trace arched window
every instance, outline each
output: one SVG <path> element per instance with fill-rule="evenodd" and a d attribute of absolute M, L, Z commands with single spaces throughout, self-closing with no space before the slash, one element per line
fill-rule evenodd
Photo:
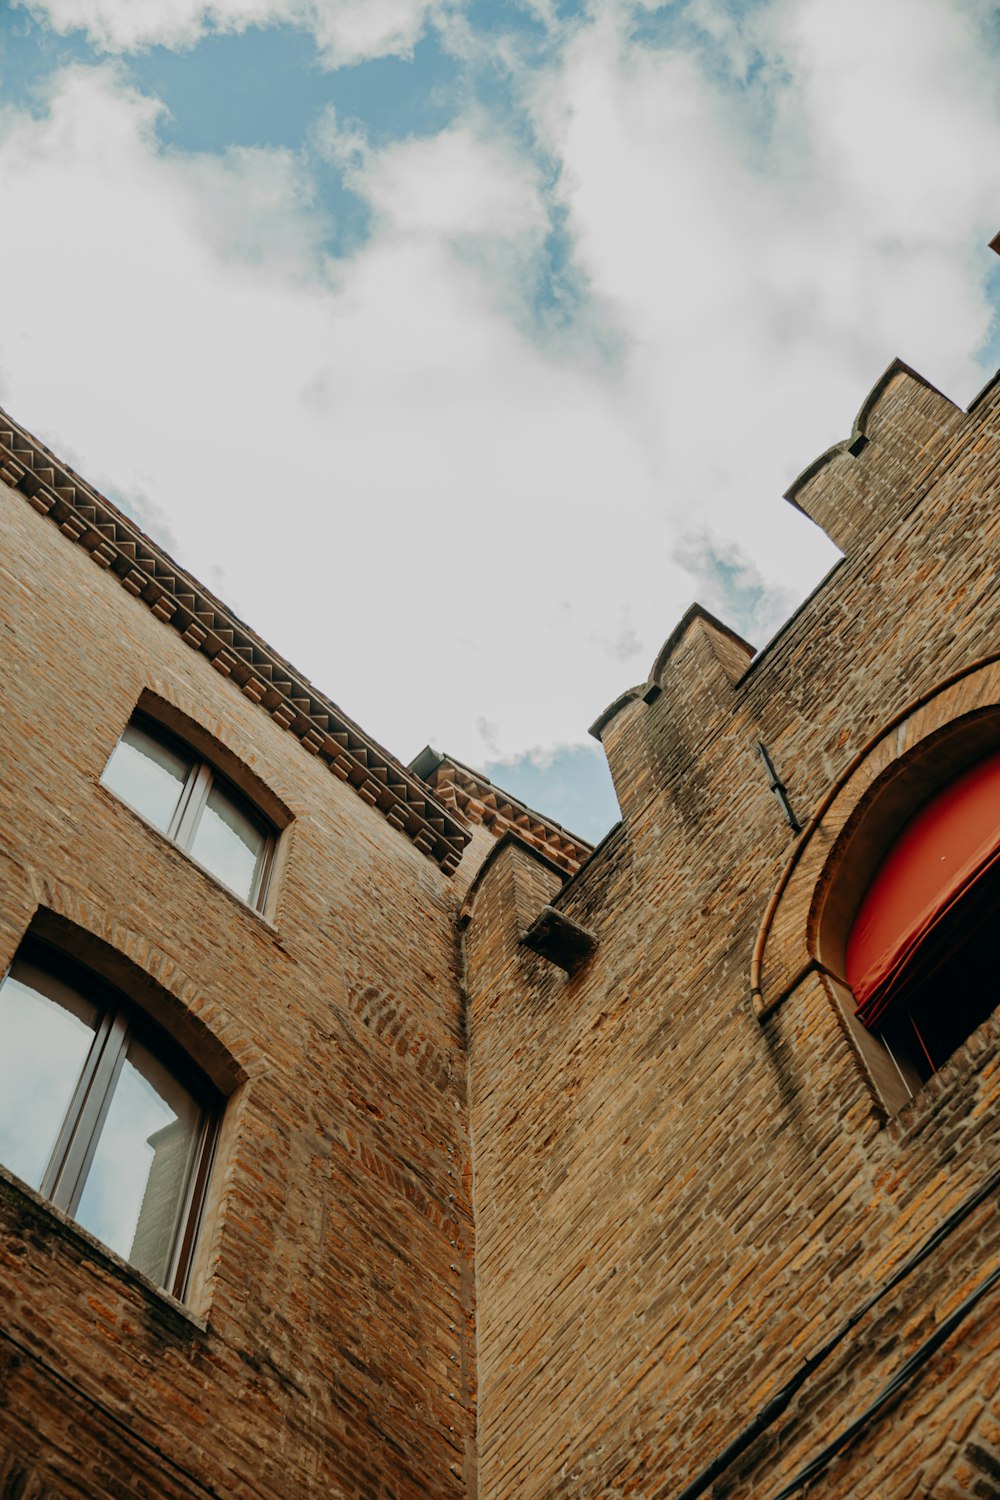
<path fill-rule="evenodd" d="M 188 1058 L 128 999 L 102 979 L 43 945 L 26 941 L 0 986 L 0 1162 L 156 1283 L 183 1297 L 221 1106 L 219 1094 Z"/>
<path fill-rule="evenodd" d="M 101 776 L 104 785 L 244 901 L 261 911 L 264 907 L 276 840 L 276 828 L 218 769 L 174 735 L 143 713 L 137 713 L 126 727 Z"/>
<path fill-rule="evenodd" d="M 908 1063 L 923 1080 L 930 1076 L 1000 1003 L 994 919 L 1000 914 L 1000 754 L 993 754 L 963 773 L 925 803 L 890 848 L 865 893 L 852 923 L 846 949 L 846 976 L 857 1003 L 857 1017 L 868 1030 L 878 1034 L 897 1058 Z"/>

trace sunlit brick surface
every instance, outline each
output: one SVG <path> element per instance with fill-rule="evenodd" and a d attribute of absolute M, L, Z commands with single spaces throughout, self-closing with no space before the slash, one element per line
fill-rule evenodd
<path fill-rule="evenodd" d="M 853 1023 L 836 975 L 836 927 L 870 872 L 878 837 L 956 745 L 1000 746 L 998 392 L 989 390 L 966 415 L 898 365 L 875 388 L 850 439 L 797 480 L 792 498 L 843 546 L 846 558 L 758 659 L 728 628 L 695 608 L 672 633 L 642 688 L 627 692 L 597 721 L 625 818 L 595 853 L 446 756 L 433 758 L 440 797 L 356 733 L 344 750 L 319 702 L 296 706 L 294 681 L 268 687 L 258 647 L 176 624 L 177 603 L 150 594 L 150 557 L 135 569 L 20 448 L 5 459 L 0 772 L 0 955 L 7 962 L 32 924 L 73 936 L 81 959 L 101 953 L 157 998 L 160 1019 L 230 1092 L 187 1311 L 148 1286 L 15 1182 L 0 1175 L 0 1491 L 3 1500 L 69 1496 L 511 1500 L 672 1500 L 1000 1162 L 1000 1029 L 994 1016 L 909 1103 Z M 98 784 L 109 754 L 144 691 L 189 721 L 264 784 L 290 816 L 263 919 L 234 898 Z M 810 1489 L 833 1500 L 953 1500 L 1000 1495 L 1000 1294 L 993 1292 Z M 772 1497 L 857 1415 L 1000 1259 L 1000 1219 L 990 1197 L 852 1330 L 779 1418 L 713 1485 L 715 1497 Z M 547 906 L 547 930 L 578 938 L 576 974 L 559 967 L 560 943 L 521 941 Z M 763 742 L 804 833 L 793 833 L 757 750 Z"/>
<path fill-rule="evenodd" d="M 659 664 L 655 691 L 622 702 L 601 730 L 626 820 L 555 904 L 599 937 L 596 958 L 574 979 L 519 945 L 517 908 L 554 899 L 527 852 L 499 855 L 478 883 L 467 930 L 477 1231 L 481 1494 L 491 1500 L 677 1495 L 747 1423 L 761 1405 L 1000 1160 L 997 1018 L 976 1033 L 914 1102 L 887 1120 L 819 972 L 795 980 L 817 875 L 831 844 L 821 828 L 810 892 L 798 894 L 767 952 L 765 995 L 793 986 L 767 1021 L 758 1021 L 750 992 L 750 959 L 765 910 L 795 842 L 755 749 L 764 741 L 802 822 L 882 726 L 953 673 L 996 651 L 1000 515 L 995 391 L 968 418 L 902 371 L 894 374 L 872 408 L 861 453 L 836 456 L 803 485 L 797 498 L 848 550 L 844 563 L 753 667 L 710 622 L 695 614 Z M 1000 1495 L 1000 1294 L 995 1293 L 809 1493 L 885 1499 Z M 770 1497 L 864 1408 L 930 1331 L 1000 1259 L 1000 1223 L 991 1200 L 841 1344 L 781 1419 L 710 1491 L 716 1496 Z M 905 727 L 880 750 L 885 765 L 906 746 Z"/>
<path fill-rule="evenodd" d="M 96 935 L 160 983 L 246 1075 L 228 1109 L 192 1303 L 208 1324 L 203 1332 L 13 1186 L 0 1181 L 0 1495 L 297 1497 L 466 1496 L 473 1470 L 474 1376 L 469 1159 L 465 1121 L 465 1069 L 451 884 L 441 870 L 257 705 L 17 494 L 0 485 L 3 516 L 0 806 L 0 946 L 5 966 L 40 906 Z M 265 923 L 97 784 L 105 763 L 144 688 L 177 705 L 249 766 L 293 812 Z"/>

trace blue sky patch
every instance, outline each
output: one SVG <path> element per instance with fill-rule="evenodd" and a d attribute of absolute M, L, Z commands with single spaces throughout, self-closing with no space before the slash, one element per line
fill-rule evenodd
<path fill-rule="evenodd" d="M 25 10 L 12 10 L 0 0 L 0 105 L 11 105 L 37 113 L 43 112 L 46 81 L 62 68 L 78 62 L 94 62 L 99 60 L 80 32 L 64 38 L 40 24 Z"/>
<path fill-rule="evenodd" d="M 858 42 L 863 1 L 823 7 L 823 26 L 805 26 L 788 0 L 439 0 L 412 0 L 413 54 L 379 55 L 408 31 L 397 1 L 226 0 L 232 31 L 216 30 L 211 0 L 192 17 L 169 0 L 0 0 L 0 187 L 15 234 L 6 238 L 0 368 L 4 401 L 78 456 L 80 471 L 114 475 L 140 518 L 267 634 L 294 633 L 315 677 L 391 744 L 412 742 L 430 722 L 439 743 L 582 835 L 598 839 L 617 814 L 600 750 L 576 743 L 588 721 L 627 686 L 695 596 L 756 644 L 766 639 L 830 564 L 830 546 L 777 501 L 782 482 L 838 437 L 892 354 L 920 343 L 913 363 L 964 400 L 1000 361 L 1000 260 L 986 252 L 988 205 L 1000 201 L 997 8 L 889 0 Z M 426 640 L 450 639 L 455 598 L 428 577 L 472 576 L 476 637 L 468 642 L 467 692 L 412 677 L 389 704 L 382 685 L 402 621 L 419 620 Z M 540 561 L 533 612 L 509 610 L 510 574 L 476 512 L 502 513 Z M 284 472 L 280 522 L 290 535 L 318 537 L 288 568 L 270 567 L 275 481 Z M 91 20 L 111 51 L 44 23 L 46 8 Z M 558 701 L 536 670 L 540 637 L 560 668 Z M 332 68 L 318 34 L 370 60 Z M 259 307 L 261 358 L 247 370 L 248 333 Z M 898 273 L 909 253 L 924 257 L 914 279 Z"/>
<path fill-rule="evenodd" d="M 327 106 L 333 105 L 340 119 L 360 119 L 373 145 L 415 134 L 428 134 L 441 130 L 455 113 L 455 63 L 431 36 L 415 47 L 412 58 L 385 57 L 332 71 L 322 68 L 310 35 L 295 27 L 286 25 L 208 36 L 190 51 L 179 52 L 158 46 L 129 61 L 130 73 L 141 89 L 163 100 L 172 114 L 160 132 L 166 143 L 188 151 L 220 151 L 233 146 L 302 148 L 315 117 Z"/>
<path fill-rule="evenodd" d="M 480 36 L 499 36 L 513 33 L 543 41 L 547 30 L 538 15 L 509 0 L 473 0 L 464 9 L 464 13 L 472 29 Z"/>
<path fill-rule="evenodd" d="M 564 827 L 570 832 L 596 844 L 621 817 L 604 752 L 595 744 L 564 747 L 538 761 L 529 754 L 510 760 L 484 764 L 483 770 L 493 783 Z"/>
<path fill-rule="evenodd" d="M 981 363 L 990 371 L 1000 369 L 1000 298 L 1000 256 L 992 255 L 993 263 L 987 276 L 985 286 L 988 299 L 994 310 L 992 322 L 988 336 L 984 343 L 980 357 Z"/>

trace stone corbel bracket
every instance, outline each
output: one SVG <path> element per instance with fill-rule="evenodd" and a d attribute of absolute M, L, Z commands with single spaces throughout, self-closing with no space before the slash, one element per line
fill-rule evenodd
<path fill-rule="evenodd" d="M 578 973 L 597 949 L 597 938 L 593 933 L 550 905 L 546 905 L 522 937 L 523 945 L 562 969 L 571 977 Z"/>
<path fill-rule="evenodd" d="M 471 835 L 455 812 L 436 798 L 422 781 L 391 756 L 180 567 L 113 505 L 0 409 L 0 478 L 88 553 L 95 564 L 115 576 L 125 590 L 240 688 L 241 692 L 299 740 L 305 751 L 319 757 L 336 777 L 350 784 L 359 796 L 449 874 L 456 869 Z"/>

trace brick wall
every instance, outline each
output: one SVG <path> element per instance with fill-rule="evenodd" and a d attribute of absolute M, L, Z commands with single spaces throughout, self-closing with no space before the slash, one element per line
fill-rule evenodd
<path fill-rule="evenodd" d="M 899 367 L 866 403 L 853 442 L 802 479 L 795 497 L 848 548 L 845 560 L 773 644 L 740 675 L 740 653 L 712 621 L 694 611 L 658 661 L 646 690 L 619 701 L 600 724 L 626 821 L 554 903 L 599 937 L 597 955 L 574 979 L 522 947 L 509 858 L 486 868 L 474 892 L 465 941 L 468 962 L 480 1348 L 480 1493 L 489 1500 L 552 1496 L 675 1496 L 1000 1160 L 1000 1029 L 994 1019 L 971 1038 L 910 1105 L 893 1109 L 880 1094 L 827 977 L 809 965 L 762 1018 L 750 994 L 752 956 L 764 913 L 796 845 L 755 749 L 764 740 L 802 823 L 883 727 L 949 676 L 997 650 L 997 392 L 987 393 L 968 418 Z M 811 1493 L 876 1497 L 1000 1495 L 1000 1295 L 991 1296 L 886 1412 L 828 1469 Z M 1000 1224 L 990 1199 L 853 1331 L 770 1430 L 716 1484 L 714 1495 L 771 1496 L 872 1400 L 908 1356 L 1000 1259 Z M 805 952 L 810 890 L 782 918 L 782 943 L 794 927 Z M 821 822 L 806 834 L 818 874 L 838 832 Z M 878 752 L 888 758 L 907 750 L 902 728 Z"/>
<path fill-rule="evenodd" d="M 916 787 L 956 759 L 1000 744 L 996 389 L 964 415 L 903 367 L 893 367 L 865 404 L 850 439 L 805 471 L 790 493 L 846 548 L 844 561 L 761 656 L 697 608 L 674 630 L 641 690 L 624 694 L 598 721 L 625 819 L 572 879 L 508 829 L 500 843 L 478 822 L 454 878 L 429 856 L 454 829 L 411 841 L 413 800 L 379 813 L 377 777 L 356 791 L 250 698 L 14 492 L 0 486 L 7 544 L 0 566 L 4 754 L 0 765 L 0 957 L 6 963 L 31 926 L 57 936 L 147 1004 L 229 1095 L 188 1306 L 176 1305 L 0 1171 L 0 1495 L 33 1500 L 48 1496 L 473 1497 L 674 1497 L 998 1165 L 999 1024 L 988 1021 L 909 1103 L 900 1102 L 853 1021 L 836 962 L 852 900 Z M 144 692 L 195 723 L 203 744 L 255 775 L 289 817 L 266 918 L 248 910 L 98 784 L 109 753 Z M 1000 1495 L 1000 1300 L 991 1294 L 813 1486 L 812 1493 L 889 1499 Z M 713 1495 L 771 1497 L 859 1413 L 999 1259 L 1000 1224 L 988 1197 L 845 1337 L 771 1427 L 716 1479 Z M 521 939 L 545 906 L 597 937 L 597 951 L 572 977 Z M 766 744 L 804 832 L 789 828 L 756 749 Z"/>
<path fill-rule="evenodd" d="M 250 700 L 15 493 L 0 485 L 5 544 L 0 566 L 0 713 L 6 750 L 0 763 L 0 958 L 5 966 L 39 912 L 81 949 L 116 954 L 120 969 L 156 989 L 166 1021 L 231 1092 L 187 1316 L 5 1176 L 0 1186 L 0 1492 L 4 1495 L 465 1497 L 474 1489 L 474 1370 L 470 1174 L 465 1112 L 466 1075 L 451 883 L 439 868 Z M 98 784 L 106 760 L 145 689 L 174 704 L 254 772 L 291 812 L 267 920 L 250 911 Z"/>

